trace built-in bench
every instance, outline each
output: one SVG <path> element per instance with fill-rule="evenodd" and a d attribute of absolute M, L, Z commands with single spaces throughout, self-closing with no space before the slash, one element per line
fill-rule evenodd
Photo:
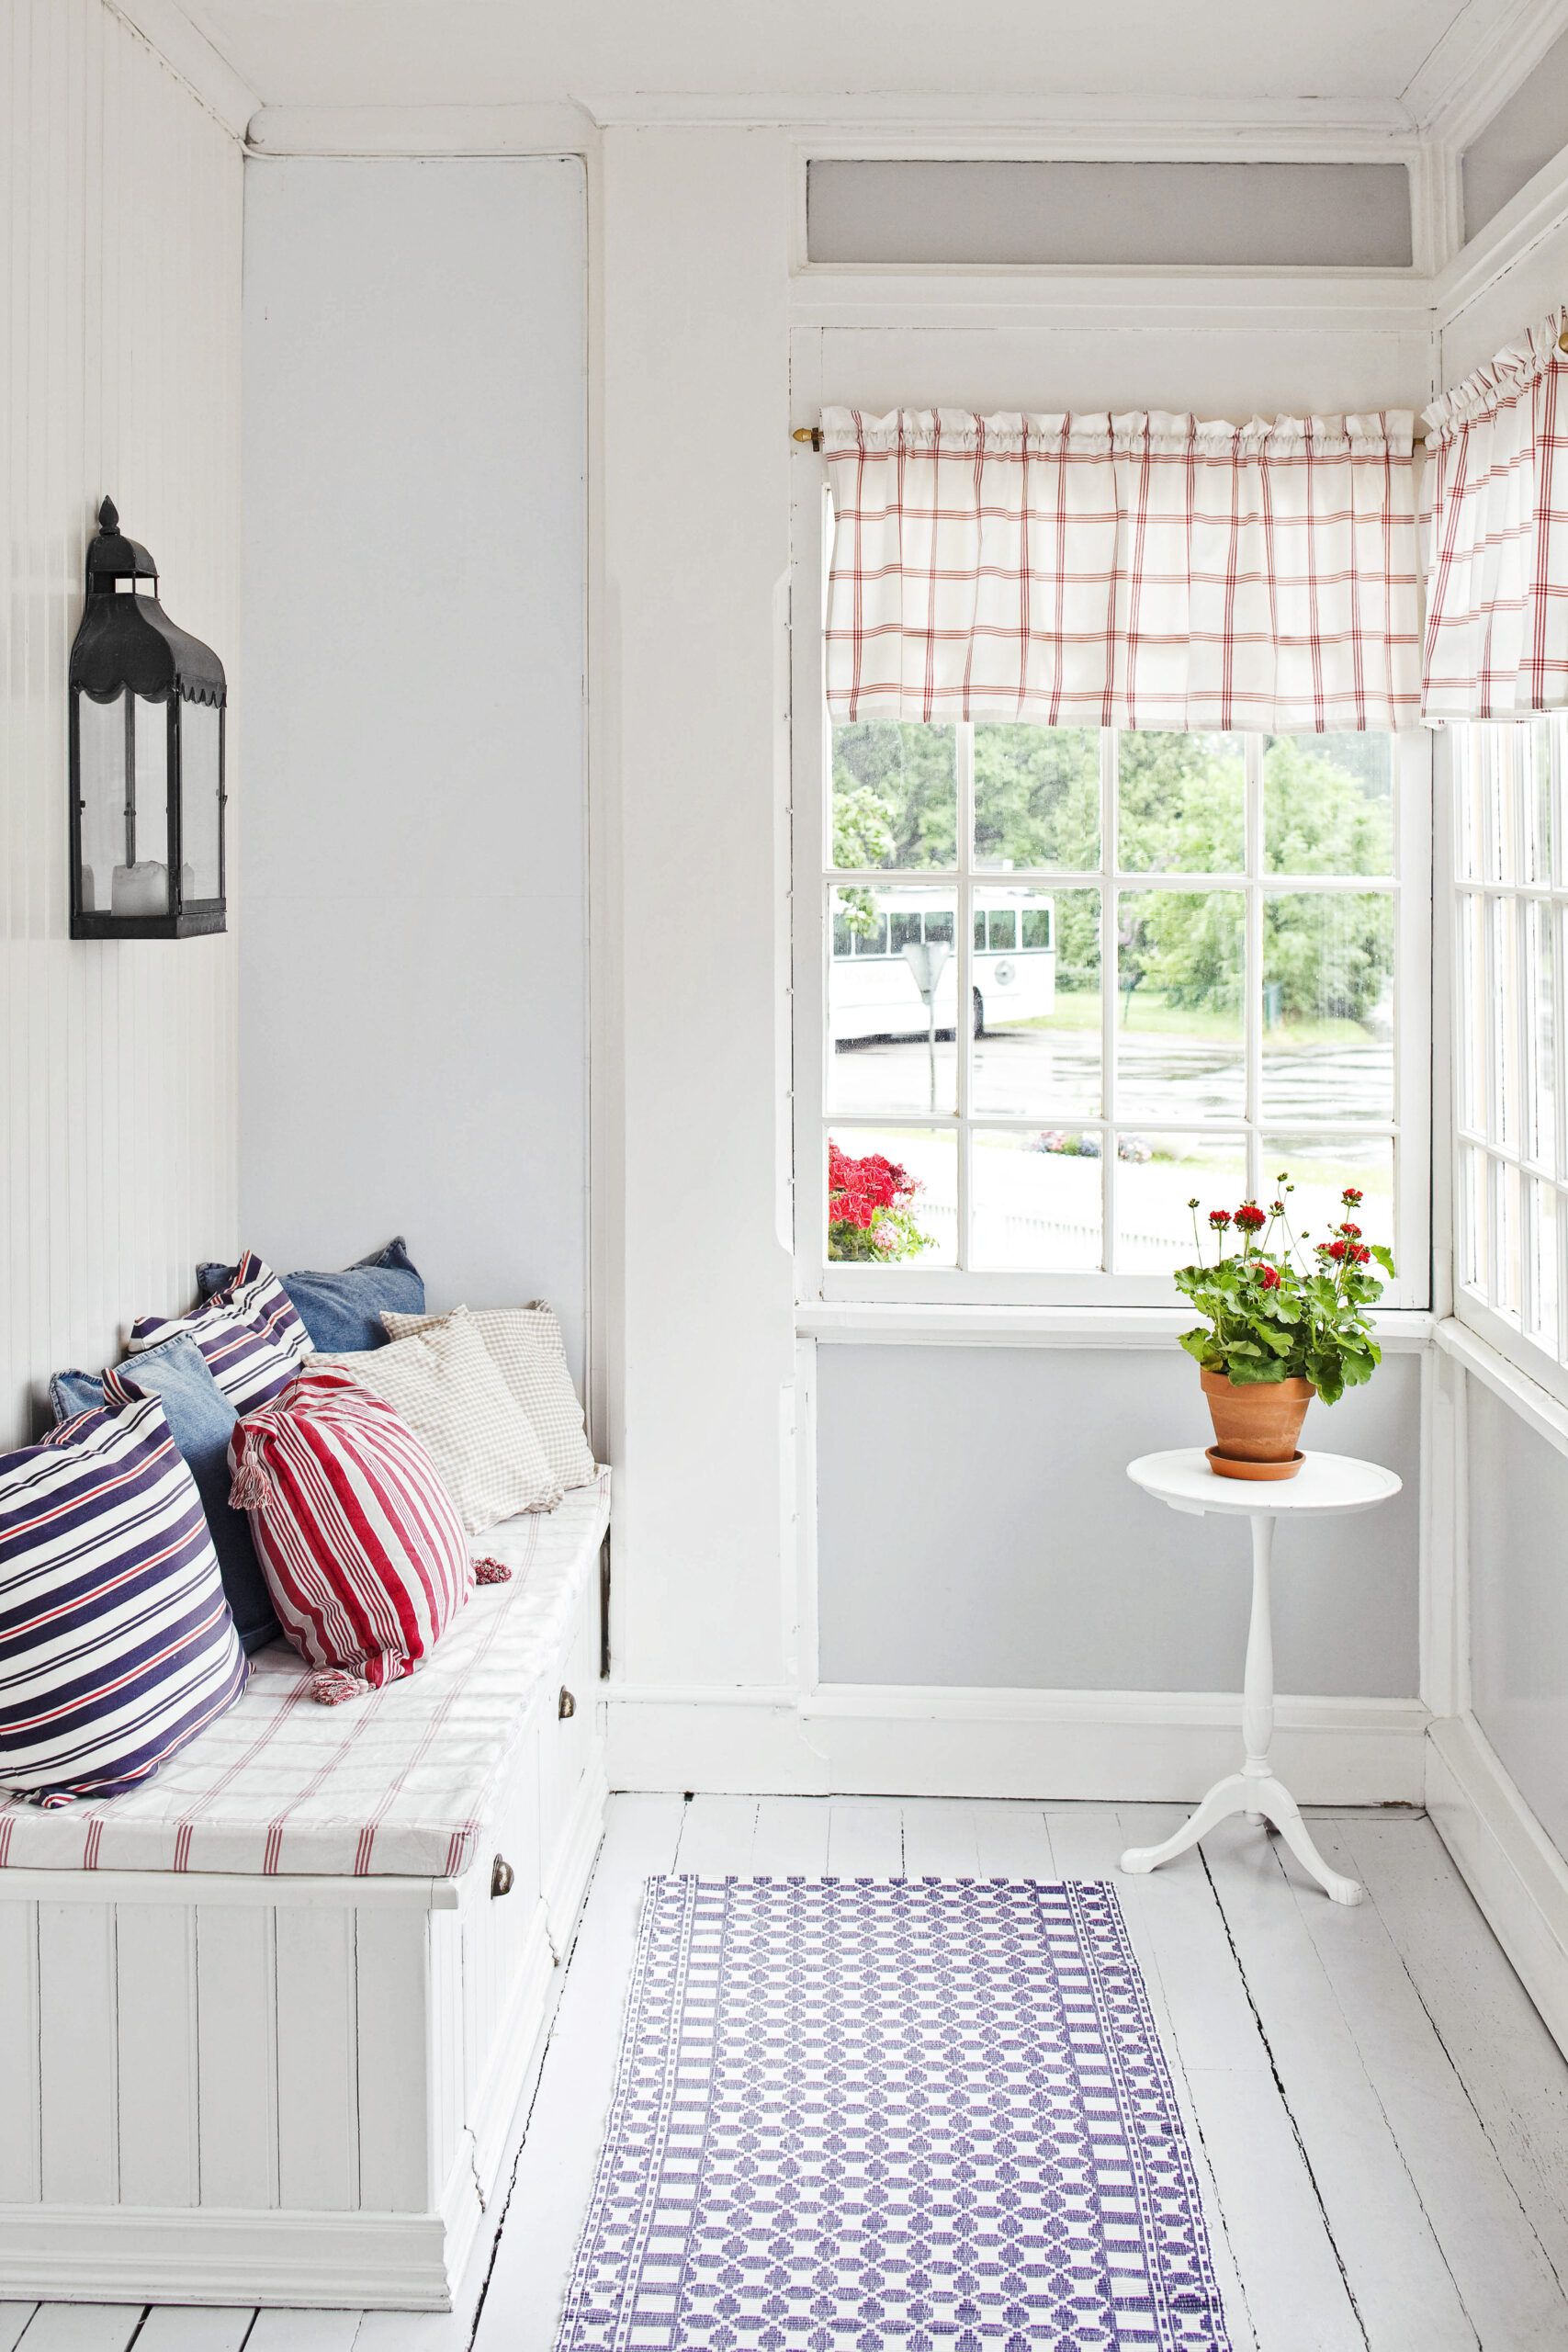
<path fill-rule="evenodd" d="M 423 1668 L 411 1679 L 336 1708 L 312 1702 L 299 1659 L 281 1642 L 258 1654 L 242 1702 L 134 1794 L 48 1811 L 18 1803 L 0 1811 L 0 2298 L 446 2308 L 481 2220 L 542 2021 L 550 1973 L 570 1938 L 602 1831 L 604 1783 L 599 1716 L 600 1552 L 608 1515 L 608 1473 L 550 1512 L 503 1522 L 475 1545 L 513 1567 L 512 1581 L 479 1586 Z"/>

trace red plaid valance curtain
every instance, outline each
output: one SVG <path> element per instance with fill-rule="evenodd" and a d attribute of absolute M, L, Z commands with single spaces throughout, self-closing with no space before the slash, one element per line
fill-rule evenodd
<path fill-rule="evenodd" d="M 1419 711 L 1418 551 L 1410 413 L 1229 424 L 1172 414 L 988 415 L 927 410 L 874 416 L 832 407 L 820 419 L 835 515 L 827 624 L 827 693 L 833 719 L 1020 719 L 1056 725 L 1187 729 L 1366 730 L 1412 724 Z"/>
<path fill-rule="evenodd" d="M 1568 358 L 1559 346 L 1568 312 L 1558 312 L 1427 409 L 1427 506 L 1429 567 L 1422 707 L 1428 720 L 1505 718 L 1568 706 Z"/>

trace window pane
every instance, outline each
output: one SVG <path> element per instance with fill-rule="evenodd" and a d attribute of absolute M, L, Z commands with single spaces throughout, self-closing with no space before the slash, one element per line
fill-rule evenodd
<path fill-rule="evenodd" d="M 1532 900 L 1524 907 L 1527 987 L 1525 1072 L 1527 1088 L 1526 1155 L 1550 1169 L 1556 1170 L 1556 1066 L 1554 983 L 1556 913 L 1550 904 Z"/>
<path fill-rule="evenodd" d="M 1524 830 L 1524 879 L 1550 886 L 1552 875 L 1552 843 L 1551 761 L 1551 721 L 1543 718 L 1532 720 L 1526 734 L 1520 730 L 1520 756 L 1528 779 L 1522 808 Z"/>
<path fill-rule="evenodd" d="M 1265 900 L 1262 1019 L 1262 1091 L 1265 1114 L 1292 1122 L 1316 1117 L 1388 1119 L 1393 1111 L 1393 1005 L 1394 906 L 1392 895 L 1367 893 L 1304 893 L 1271 895 Z"/>
<path fill-rule="evenodd" d="M 1100 737 L 1094 729 L 1056 729 L 1026 724 L 978 723 L 974 729 L 976 863 L 981 868 L 1088 870 L 1100 865 Z"/>
<path fill-rule="evenodd" d="M 1505 1314 L 1517 1316 L 1521 1307 L 1522 1252 L 1520 1177 L 1516 1164 L 1493 1160 L 1490 1165 L 1492 1241 L 1490 1284 L 1491 1304 Z"/>
<path fill-rule="evenodd" d="M 1119 854 L 1123 870 L 1225 874 L 1242 871 L 1245 859 L 1245 762 L 1241 737 L 1234 734 L 1123 733 L 1117 738 Z"/>
<path fill-rule="evenodd" d="M 1511 881 L 1515 876 L 1515 726 L 1498 723 L 1477 729 L 1483 769 L 1480 779 L 1482 872 L 1484 877 L 1495 881 Z"/>
<path fill-rule="evenodd" d="M 1036 1136 L 979 1130 L 974 1135 L 972 1162 L 974 1235 L 973 1264 L 985 1269 L 1093 1271 L 1101 1264 L 1102 1204 L 1101 1140 L 1099 1135 L 1055 1129 Z"/>
<path fill-rule="evenodd" d="M 1016 906 L 1004 909 L 992 909 L 987 915 L 988 949 L 993 954 L 1002 951 L 1012 952 L 1018 947 Z"/>
<path fill-rule="evenodd" d="M 1393 782 L 1394 742 L 1387 734 L 1329 734 L 1270 738 L 1264 752 L 1264 865 L 1270 872 L 1357 876 L 1391 875 L 1393 862 Z"/>
<path fill-rule="evenodd" d="M 937 1112 L 950 1115 L 956 1108 L 956 1061 L 953 1033 L 957 982 L 957 959 L 944 940 L 922 940 L 923 919 L 935 918 L 951 932 L 956 917 L 953 895 L 908 889 L 849 889 L 830 892 L 833 948 L 829 975 L 829 1056 L 828 1096 L 829 1110 Z M 839 944 L 848 930 L 853 952 L 845 956 Z"/>
<path fill-rule="evenodd" d="M 833 780 L 829 865 L 839 868 L 953 869 L 956 862 L 957 754 L 955 729 L 906 722 L 867 721 L 833 729 Z"/>
<path fill-rule="evenodd" d="M 875 1130 L 856 1128 L 840 1130 L 829 1136 L 829 1259 L 834 1262 L 952 1266 L 956 1256 L 956 1140 L 953 1132 L 902 1127 Z"/>
<path fill-rule="evenodd" d="M 1191 1197 L 1201 1201 L 1200 1217 L 1213 1205 L 1234 1209 L 1247 1193 L 1247 1151 L 1243 1137 L 1163 1134 L 1147 1137 L 1122 1136 L 1115 1177 L 1117 1223 L 1115 1269 L 1119 1272 L 1167 1272 L 1193 1261 L 1195 1251 Z"/>
<path fill-rule="evenodd" d="M 1330 1239 L 1348 1215 L 1340 1195 L 1348 1185 L 1362 1191 L 1360 1208 L 1350 1213 L 1349 1220 L 1361 1227 L 1364 1240 L 1396 1249 L 1393 1183 L 1394 1147 L 1392 1138 L 1287 1131 L 1269 1134 L 1263 1141 L 1259 1202 L 1266 1209 L 1280 1193 L 1279 1180 L 1281 1170 L 1294 1189 L 1284 1195 L 1290 1229 L 1309 1251 L 1317 1242 Z"/>
<path fill-rule="evenodd" d="M 1490 770 L 1485 741 L 1487 730 L 1475 725 L 1444 729 L 1452 766 L 1452 784 L 1455 809 L 1455 871 L 1461 880 L 1480 880 L 1485 872 L 1485 804 Z"/>
<path fill-rule="evenodd" d="M 1465 1147 L 1461 1149 L 1456 1206 L 1457 1228 L 1458 1281 L 1465 1287 L 1483 1292 L 1486 1279 L 1487 1183 L 1487 1162 L 1484 1155 L 1475 1147 Z"/>
<path fill-rule="evenodd" d="M 1485 1052 L 1489 1030 L 1484 952 L 1484 901 L 1477 895 L 1466 892 L 1458 899 L 1457 935 L 1459 960 L 1459 1007 L 1455 1049 L 1459 1080 L 1459 1114 L 1461 1125 L 1474 1132 L 1484 1132 L 1487 1125 L 1488 1083 Z"/>
<path fill-rule="evenodd" d="M 1518 904 L 1512 897 L 1491 899 L 1487 913 L 1490 945 L 1489 989 L 1486 1007 L 1492 1087 L 1489 1131 L 1494 1139 L 1517 1149 L 1522 1131 L 1521 1075 L 1519 1065 L 1518 940 Z"/>
<path fill-rule="evenodd" d="M 1102 1091 L 1102 1037 L 1100 979 L 1100 892 L 1087 888 L 1019 897 L 1023 948 L 1010 954 L 976 954 L 973 969 L 976 1028 L 971 1092 L 972 1107 L 982 1114 L 1025 1115 L 1063 1122 L 1100 1115 Z"/>
<path fill-rule="evenodd" d="M 1526 1327 L 1532 1336 L 1556 1354 L 1558 1342 L 1558 1216 L 1555 1188 L 1537 1181 L 1527 1181 L 1526 1198 L 1528 1295 L 1526 1308 Z"/>
<path fill-rule="evenodd" d="M 182 702 L 179 706 L 181 781 L 181 893 L 186 903 L 215 900 L 220 892 L 220 753 L 221 714 L 218 706 Z"/>
<path fill-rule="evenodd" d="M 1244 1000 L 1245 902 L 1240 891 L 1197 894 L 1148 890 L 1122 894 L 1118 918 L 1117 1107 L 1121 1115 L 1174 1121 L 1237 1115 L 1244 1110 L 1246 1090 Z"/>

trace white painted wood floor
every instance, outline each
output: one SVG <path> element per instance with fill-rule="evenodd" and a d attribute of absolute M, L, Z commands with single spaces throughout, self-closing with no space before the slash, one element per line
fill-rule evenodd
<path fill-rule="evenodd" d="M 1425 1818 L 1406 1813 L 1318 1814 L 1314 1833 L 1329 1860 L 1366 1883 L 1367 1904 L 1343 1910 L 1309 1885 L 1276 1840 L 1237 1820 L 1154 1876 L 1117 1881 L 1176 2081 L 1204 2188 L 1235 2352 L 1568 2352 L 1568 2071 Z M 1114 1877 L 1118 1851 L 1167 1835 L 1180 1809 L 943 1801 L 626 1796 L 612 1801 L 607 1838 L 534 2083 L 508 2202 L 451 2316 L 72 2305 L 0 2306 L 0 2352 L 553 2352 L 558 2308 L 591 2180 L 614 2071 L 642 1879 L 651 1871 Z"/>

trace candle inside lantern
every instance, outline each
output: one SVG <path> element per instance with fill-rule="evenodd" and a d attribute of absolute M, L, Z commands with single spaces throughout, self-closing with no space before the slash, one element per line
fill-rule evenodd
<path fill-rule="evenodd" d="M 164 914 L 168 911 L 168 872 L 162 861 L 148 860 L 116 866 L 112 879 L 111 910 L 113 916 L 132 918 Z"/>

